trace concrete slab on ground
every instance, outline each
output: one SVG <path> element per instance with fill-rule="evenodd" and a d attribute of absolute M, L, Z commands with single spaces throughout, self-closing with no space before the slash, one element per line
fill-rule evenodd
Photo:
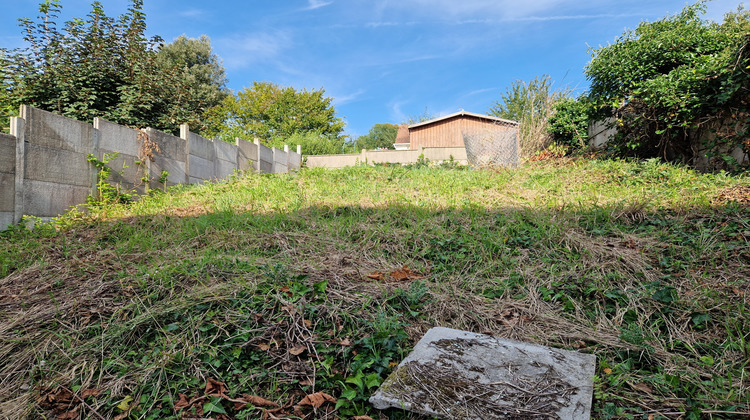
<path fill-rule="evenodd" d="M 369 400 L 377 409 L 398 408 L 444 419 L 475 419 L 479 420 L 520 418 L 567 419 L 585 420 L 590 419 L 596 356 L 447 328 L 437 327 L 429 330 L 417 344 L 411 354 L 404 359 Z"/>

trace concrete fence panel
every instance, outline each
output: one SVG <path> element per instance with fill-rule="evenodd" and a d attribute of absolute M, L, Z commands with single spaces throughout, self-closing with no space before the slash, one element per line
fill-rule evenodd
<path fill-rule="evenodd" d="M 16 140 L 15 136 L 0 133 L 0 231 L 14 222 L 15 204 L 15 192 Z"/>
<path fill-rule="evenodd" d="M 235 170 L 238 169 L 237 161 L 238 147 L 234 144 L 218 140 L 214 142 L 217 158 L 215 161 L 214 176 L 218 179 L 225 178 L 234 174 Z"/>
<path fill-rule="evenodd" d="M 288 170 L 288 154 L 283 150 L 273 147 L 272 150 L 273 158 L 273 162 L 272 173 L 286 173 Z"/>
<path fill-rule="evenodd" d="M 238 161 L 239 169 L 243 171 L 249 171 L 258 172 L 259 169 L 258 162 L 259 145 L 252 142 L 239 139 L 237 140 L 238 150 Z"/>
<path fill-rule="evenodd" d="M 274 157 L 273 150 L 263 145 L 256 141 L 255 143 L 259 148 L 259 165 L 261 173 L 273 173 L 274 165 Z"/>
<path fill-rule="evenodd" d="M 426 148 L 422 150 L 425 158 L 431 161 L 437 162 L 450 161 L 452 156 L 453 160 L 461 164 L 468 164 L 468 161 L 465 147 L 446 147 L 442 148 Z"/>
<path fill-rule="evenodd" d="M 154 159 L 151 163 L 150 168 L 150 188 L 162 188 L 165 186 L 159 182 L 163 171 L 168 171 L 166 187 L 184 183 L 186 179 L 187 147 L 187 142 L 183 139 L 148 127 L 145 131 L 150 141 L 156 144 L 159 148 L 159 152 L 154 154 Z"/>
<path fill-rule="evenodd" d="M 315 167 L 330 168 L 330 169 L 347 167 L 348 166 L 354 166 L 359 163 L 364 161 L 360 154 L 343 154 L 339 155 L 312 155 L 305 157 L 305 165 L 311 168 Z"/>
<path fill-rule="evenodd" d="M 216 152 L 213 141 L 196 134 L 190 132 L 189 137 L 189 154 L 188 158 L 189 172 L 189 183 L 194 184 L 212 180 L 214 176 L 214 162 L 216 159 Z"/>
<path fill-rule="evenodd" d="M 141 131 L 116 124 L 100 118 L 94 118 L 94 127 L 98 132 L 99 141 L 97 150 L 95 154 L 99 160 L 104 160 L 107 154 L 111 159 L 106 165 L 112 170 L 108 181 L 121 187 L 126 191 L 145 193 L 145 184 L 142 179 L 148 170 L 148 164 L 140 157 Z M 111 158 L 114 153 L 118 153 L 116 158 Z"/>
<path fill-rule="evenodd" d="M 289 151 L 288 154 L 289 158 L 288 169 L 290 172 L 295 171 L 299 171 L 301 167 L 302 160 L 302 156 L 298 153 L 293 151 Z"/>

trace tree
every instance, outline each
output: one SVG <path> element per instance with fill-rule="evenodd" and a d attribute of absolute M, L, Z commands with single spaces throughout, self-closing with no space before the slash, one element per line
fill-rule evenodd
<path fill-rule="evenodd" d="M 528 157 L 542 150 L 549 145 L 551 139 L 547 128 L 549 119 L 554 111 L 554 104 L 569 93 L 568 89 L 554 91 L 552 87 L 553 83 L 549 75 L 545 75 L 526 82 L 518 80 L 512 83 L 501 96 L 501 100 L 496 102 L 489 110 L 488 114 L 501 118 L 517 121 L 519 125 L 519 137 L 522 157 Z"/>
<path fill-rule="evenodd" d="M 226 75 L 220 59 L 212 51 L 210 40 L 206 35 L 202 35 L 199 39 L 180 36 L 171 43 L 161 47 L 156 56 L 156 63 L 161 70 L 166 73 L 175 72 L 175 79 L 185 88 L 187 95 L 183 104 L 183 110 L 188 113 L 194 113 L 203 117 L 206 110 L 219 104 L 230 94 L 226 86 Z M 198 125 L 190 127 L 195 131 L 202 132 L 205 127 L 201 120 Z M 190 118 L 190 115 L 183 118 Z"/>
<path fill-rule="evenodd" d="M 366 135 L 360 136 L 355 140 L 355 150 L 382 148 L 385 149 L 392 149 L 398 133 L 398 125 L 387 123 L 377 123 L 379 124 L 374 124 Z"/>
<path fill-rule="evenodd" d="M 141 0 L 132 0 L 127 12 L 116 19 L 107 16 L 100 2 L 92 2 L 92 8 L 86 19 L 77 18 L 65 23 L 59 29 L 56 22 L 62 7 L 59 0 L 47 0 L 38 7 L 40 14 L 35 22 L 28 18 L 20 19 L 27 47 L 11 51 L 3 50 L 3 81 L 7 95 L 0 98 L 2 107 L 18 108 L 23 103 L 83 121 L 92 121 L 94 117 L 102 117 L 120 124 L 142 127 L 149 126 L 169 132 L 178 131 L 180 122 L 194 124 L 201 120 L 200 109 L 192 108 L 192 93 L 188 85 L 181 83 L 182 68 L 157 66 L 157 47 L 162 43 L 159 37 L 147 39 L 145 35 L 146 25 Z"/>
<path fill-rule="evenodd" d="M 439 118 L 439 115 L 434 113 L 430 112 L 426 106 L 424 110 L 421 114 L 410 115 L 406 117 L 402 123 L 406 125 L 411 125 L 416 124 L 434 119 Z"/>
<path fill-rule="evenodd" d="M 292 87 L 283 87 L 269 82 L 254 82 L 252 88 L 246 88 L 234 95 L 228 96 L 217 106 L 208 111 L 208 135 L 232 142 L 237 138 L 248 140 L 259 138 L 264 144 L 274 144 L 279 139 L 286 139 L 294 135 L 312 132 L 327 138 L 339 138 L 343 131 L 344 121 L 337 117 L 332 103 L 332 99 L 324 96 L 324 90 L 297 90 Z"/>
<path fill-rule="evenodd" d="M 748 93 L 750 86 L 750 14 L 742 9 L 727 15 L 721 24 L 702 20 L 701 16 L 707 11 L 703 1 L 685 7 L 681 13 L 653 22 L 643 22 L 634 30 L 625 32 L 614 43 L 591 51 L 592 59 L 586 69 L 586 74 L 591 82 L 590 97 L 600 116 L 613 116 L 618 123 L 618 135 L 613 144 L 621 153 L 641 157 L 654 157 L 691 162 L 697 157 L 697 146 L 701 139 L 712 139 L 702 145 L 719 153 L 744 144 L 744 150 L 748 152 L 747 128 L 750 124 Z M 733 159 L 725 154 L 727 164 Z M 705 135 L 713 130 L 714 136 Z"/>

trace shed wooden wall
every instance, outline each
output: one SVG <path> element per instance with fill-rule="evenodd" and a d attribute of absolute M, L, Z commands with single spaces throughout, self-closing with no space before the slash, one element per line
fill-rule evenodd
<path fill-rule="evenodd" d="M 420 149 L 423 147 L 464 147 L 463 134 L 464 132 L 468 133 L 489 130 L 503 130 L 513 128 L 513 126 L 509 126 L 499 125 L 494 121 L 468 116 L 458 116 L 426 125 L 410 129 L 410 149 Z"/>

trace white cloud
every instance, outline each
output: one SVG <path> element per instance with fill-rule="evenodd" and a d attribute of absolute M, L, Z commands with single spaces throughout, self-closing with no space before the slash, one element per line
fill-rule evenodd
<path fill-rule="evenodd" d="M 335 105 L 340 106 L 353 101 L 365 93 L 365 89 L 360 89 L 352 93 L 345 95 L 333 95 Z"/>
<path fill-rule="evenodd" d="M 313 10 L 327 6 L 333 4 L 333 1 L 317 0 L 308 0 L 308 7 L 305 8 L 305 10 Z"/>
<path fill-rule="evenodd" d="M 236 70 L 246 68 L 255 64 L 267 64 L 274 61 L 285 51 L 291 48 L 293 43 L 290 34 L 284 31 L 275 31 L 271 32 L 264 32 L 245 34 L 238 34 L 218 39 L 213 42 L 214 48 L 223 59 L 225 67 L 229 70 Z"/>
<path fill-rule="evenodd" d="M 192 8 L 194 9 L 189 9 L 178 12 L 177 15 L 184 18 L 194 18 L 206 16 L 209 13 L 204 10 Z"/>

